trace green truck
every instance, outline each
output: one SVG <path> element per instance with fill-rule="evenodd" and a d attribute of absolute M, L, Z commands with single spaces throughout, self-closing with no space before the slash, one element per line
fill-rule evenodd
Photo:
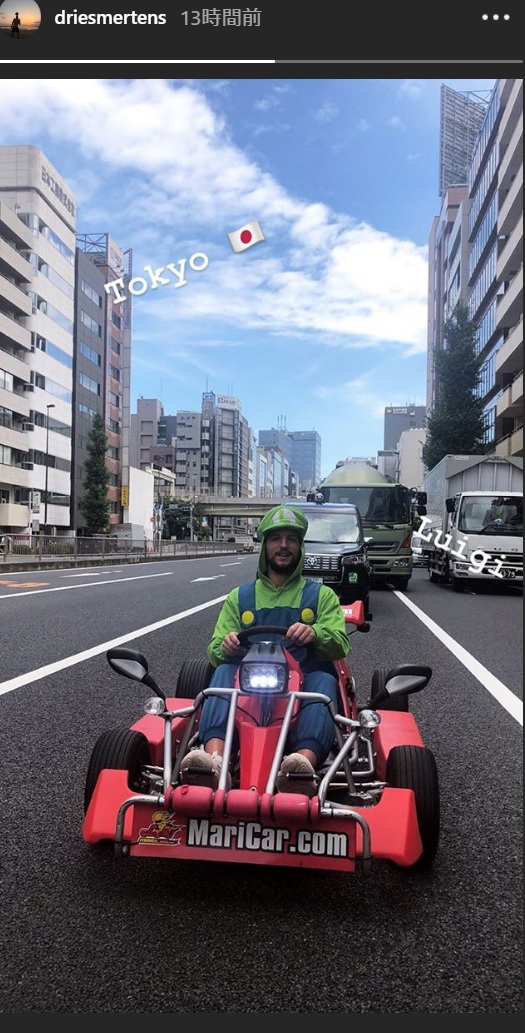
<path fill-rule="evenodd" d="M 372 570 L 372 583 L 389 583 L 398 590 L 405 591 L 408 587 L 413 568 L 411 541 L 413 532 L 419 524 L 419 517 L 426 514 L 426 494 L 394 482 L 370 465 L 340 461 L 332 472 L 322 480 L 317 489 L 326 502 L 352 503 L 359 509 L 368 545 L 368 554 Z"/>

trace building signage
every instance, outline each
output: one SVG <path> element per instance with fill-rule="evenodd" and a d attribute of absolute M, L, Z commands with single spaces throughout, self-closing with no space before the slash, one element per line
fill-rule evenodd
<path fill-rule="evenodd" d="M 230 396 L 222 395 L 217 395 L 217 406 L 221 408 L 229 409 L 240 410 L 240 402 L 238 398 Z"/>
<path fill-rule="evenodd" d="M 48 186 L 51 192 L 64 206 L 73 217 L 75 216 L 75 205 L 67 193 L 54 177 L 49 173 L 45 165 L 42 165 L 41 172 L 42 181 Z"/>
<path fill-rule="evenodd" d="M 385 409 L 385 413 L 388 415 L 408 415 L 409 411 L 410 411 L 408 407 L 390 407 Z"/>

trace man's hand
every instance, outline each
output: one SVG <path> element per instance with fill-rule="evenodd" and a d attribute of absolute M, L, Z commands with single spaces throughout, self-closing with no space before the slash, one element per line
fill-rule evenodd
<path fill-rule="evenodd" d="M 297 622 L 290 626 L 285 637 L 298 646 L 305 646 L 310 645 L 315 642 L 317 636 L 314 628 L 309 625 L 299 622 Z"/>
<path fill-rule="evenodd" d="M 236 632 L 229 632 L 222 641 L 221 649 L 225 656 L 230 656 L 239 653 L 241 646 L 238 638 Z"/>

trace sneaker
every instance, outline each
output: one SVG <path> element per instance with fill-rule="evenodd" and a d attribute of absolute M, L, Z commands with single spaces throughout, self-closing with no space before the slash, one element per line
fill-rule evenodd
<path fill-rule="evenodd" d="M 298 753 L 293 753 L 283 758 L 280 770 L 277 776 L 277 792 L 300 793 L 312 798 L 317 792 L 317 780 L 313 766 L 306 757 Z"/>
<path fill-rule="evenodd" d="M 222 763 L 222 757 L 216 753 L 210 754 L 201 748 L 193 748 L 182 758 L 180 769 L 180 777 L 183 784 L 208 787 L 215 791 L 218 787 Z M 228 774 L 226 789 L 231 788 L 231 779 Z"/>

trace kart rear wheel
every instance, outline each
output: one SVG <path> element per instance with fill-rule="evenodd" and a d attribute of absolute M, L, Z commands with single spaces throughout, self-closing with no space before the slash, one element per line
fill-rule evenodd
<path fill-rule="evenodd" d="M 208 687 L 212 675 L 215 669 L 205 658 L 197 658 L 184 661 L 180 669 L 175 690 L 175 696 L 179 698 L 184 698 L 195 699 L 202 690 Z"/>
<path fill-rule="evenodd" d="M 425 747 L 409 746 L 393 747 L 387 758 L 386 781 L 390 787 L 413 789 L 415 795 L 417 816 L 423 851 L 417 862 L 411 866 L 411 870 L 422 870 L 430 868 L 437 852 L 440 827 L 440 804 L 437 768 L 433 753 Z"/>
<path fill-rule="evenodd" d="M 124 770 L 128 771 L 128 783 L 130 790 L 140 791 L 142 787 L 141 782 L 141 774 L 144 767 L 150 763 L 150 749 L 148 740 L 143 733 L 129 729 L 123 730 L 112 730 L 102 733 L 94 746 L 89 763 L 86 777 L 84 799 L 84 813 L 86 813 L 100 773 L 103 769 Z"/>
<path fill-rule="evenodd" d="M 409 712 L 409 697 L 405 694 L 390 698 L 387 694 L 385 698 L 376 704 L 376 709 L 388 711 L 405 712 Z M 382 667 L 375 669 L 372 675 L 371 690 L 371 700 L 380 695 L 384 690 L 390 668 Z"/>

